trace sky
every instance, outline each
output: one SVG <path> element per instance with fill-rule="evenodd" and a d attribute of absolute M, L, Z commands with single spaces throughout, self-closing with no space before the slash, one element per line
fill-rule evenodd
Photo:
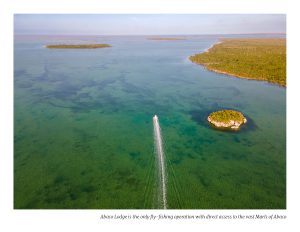
<path fill-rule="evenodd" d="M 239 34 L 262 33 L 286 33 L 286 16 L 283 14 L 15 14 L 14 19 L 14 34 L 65 35 L 157 35 L 206 34 Z"/>

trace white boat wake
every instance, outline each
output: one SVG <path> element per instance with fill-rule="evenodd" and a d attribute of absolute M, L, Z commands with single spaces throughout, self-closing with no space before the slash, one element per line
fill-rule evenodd
<path fill-rule="evenodd" d="M 154 136 L 155 153 L 156 153 L 158 163 L 159 181 L 160 196 L 159 197 L 162 204 L 163 209 L 167 209 L 167 191 L 166 184 L 167 180 L 165 170 L 165 166 L 163 146 L 162 139 L 161 131 L 157 115 L 156 114 L 153 118 Z"/>

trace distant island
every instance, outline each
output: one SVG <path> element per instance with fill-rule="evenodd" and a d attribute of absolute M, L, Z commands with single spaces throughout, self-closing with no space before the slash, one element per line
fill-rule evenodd
<path fill-rule="evenodd" d="M 151 40 L 160 40 L 165 41 L 163 40 L 168 41 L 173 41 L 176 40 L 174 41 L 179 40 L 187 40 L 185 38 L 181 38 L 169 37 L 151 37 L 146 39 Z"/>
<path fill-rule="evenodd" d="M 90 49 L 103 48 L 107 48 L 112 46 L 108 44 L 58 44 L 56 45 L 46 45 L 46 48 L 53 49 Z"/>
<path fill-rule="evenodd" d="M 223 39 L 205 52 L 198 54 L 189 57 L 192 62 L 203 65 L 209 70 L 242 78 L 265 81 L 286 87 L 286 39 L 282 38 L 277 38 L 273 39 L 269 38 L 261 38 L 255 39 L 249 38 L 251 39 Z"/>
<path fill-rule="evenodd" d="M 248 121 L 247 120 L 244 115 L 240 112 L 232 110 L 222 110 L 220 111 L 213 112 L 208 116 L 207 120 L 216 127 L 221 129 L 225 129 L 238 130 L 242 124 L 246 123 Z"/>

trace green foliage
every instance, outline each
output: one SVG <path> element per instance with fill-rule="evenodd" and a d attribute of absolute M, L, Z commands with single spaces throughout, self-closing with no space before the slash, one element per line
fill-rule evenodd
<path fill-rule="evenodd" d="M 102 48 L 111 47 L 111 45 L 107 44 L 59 44 L 57 45 L 48 45 L 45 47 L 52 49 L 89 49 Z"/>
<path fill-rule="evenodd" d="M 286 39 L 283 39 L 228 39 L 224 40 L 220 43 L 215 45 L 207 52 L 191 56 L 190 60 L 195 63 L 205 65 L 209 70 L 226 73 L 238 77 L 258 80 L 262 80 L 278 84 L 282 86 L 286 86 Z"/>
<path fill-rule="evenodd" d="M 230 110 L 223 110 L 219 111 L 213 112 L 208 116 L 214 121 L 221 122 L 225 122 L 224 123 L 231 121 L 230 120 L 238 121 L 237 122 L 243 123 L 244 119 L 245 118 L 241 112 Z"/>

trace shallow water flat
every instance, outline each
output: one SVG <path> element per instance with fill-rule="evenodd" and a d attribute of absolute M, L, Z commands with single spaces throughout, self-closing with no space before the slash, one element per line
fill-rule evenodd
<path fill-rule="evenodd" d="M 286 89 L 263 82 L 244 80 L 210 72 L 198 65 L 192 63 L 187 59 L 191 55 L 203 51 L 218 41 L 218 37 L 191 36 L 184 40 L 162 41 L 149 40 L 142 36 L 126 37 L 107 36 L 103 37 L 16 37 L 14 53 L 14 208 L 92 209 L 146 209 L 159 207 L 158 188 L 154 150 L 152 116 L 157 114 L 160 121 L 166 160 L 168 208 L 181 209 L 203 209 L 286 208 Z M 209 126 L 206 119 L 209 113 L 222 108 L 234 109 L 244 113 L 249 122 L 238 133 L 231 133 L 215 130 Z M 82 41 L 111 44 L 111 48 L 95 50 L 51 50 L 44 47 L 45 44 L 64 42 L 64 43 Z"/>

